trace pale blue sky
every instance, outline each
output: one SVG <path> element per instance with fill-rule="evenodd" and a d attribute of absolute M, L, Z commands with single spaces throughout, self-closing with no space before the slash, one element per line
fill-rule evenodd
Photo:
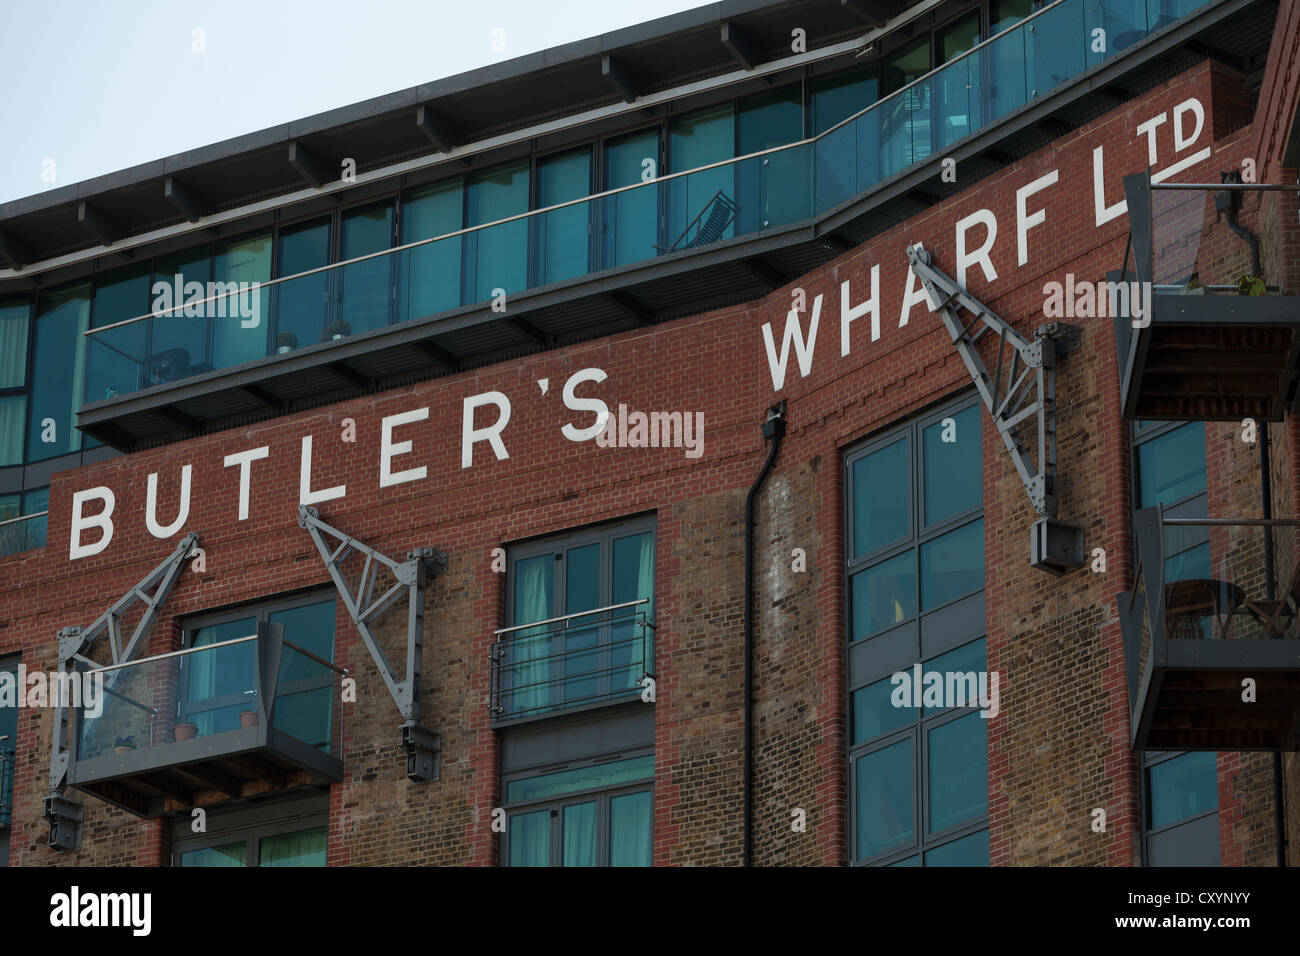
<path fill-rule="evenodd" d="M 525 0 L 247 0 L 0 0 L 0 202 L 8 201 L 500 61 L 702 5 L 701 0 L 562 0 L 557 5 Z M 505 53 L 493 51 L 493 30 L 504 30 Z M 206 52 L 194 52 L 195 29 L 203 29 Z M 42 181 L 47 158 L 53 160 L 54 183 Z"/>

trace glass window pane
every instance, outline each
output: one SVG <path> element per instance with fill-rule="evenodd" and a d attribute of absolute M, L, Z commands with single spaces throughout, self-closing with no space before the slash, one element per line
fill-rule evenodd
<path fill-rule="evenodd" d="M 735 108 L 732 102 L 692 113 L 674 120 L 670 127 L 670 170 L 676 172 L 689 170 L 731 158 L 735 155 Z M 702 212 L 706 218 L 716 194 L 720 191 L 729 199 L 737 200 L 734 164 L 685 176 L 669 181 L 669 204 L 668 227 L 665 245 L 673 244 L 690 228 L 682 243 L 689 242 L 696 232 L 693 223 Z M 724 231 L 721 238 L 734 236 L 735 224 L 731 223 Z"/>
<path fill-rule="evenodd" d="M 1035 5 L 1036 0 L 992 0 L 990 10 L 991 33 L 996 35 L 1032 13 Z"/>
<path fill-rule="evenodd" d="M 650 602 L 630 611 L 617 612 L 624 617 L 612 629 L 613 680 L 612 691 L 639 689 L 639 682 L 653 657 L 653 633 L 640 625 L 641 620 L 654 623 L 654 601 L 655 542 L 653 532 L 647 532 L 615 539 L 613 543 L 613 605 L 648 597 Z"/>
<path fill-rule="evenodd" d="M 23 387 L 26 380 L 26 372 L 30 305 L 25 300 L 13 303 L 0 305 L 0 389 Z"/>
<path fill-rule="evenodd" d="M 886 868 L 897 867 L 921 867 L 920 856 L 916 855 L 888 864 Z"/>
<path fill-rule="evenodd" d="M 247 844 L 241 841 L 224 845 L 183 852 L 180 858 L 180 867 L 246 867 Z"/>
<path fill-rule="evenodd" d="M 180 659 L 185 697 L 180 710 L 181 722 L 195 724 L 199 737 L 239 729 L 241 725 L 239 715 L 243 711 L 257 709 L 256 698 L 247 692 L 256 690 L 256 642 L 249 641 L 212 650 L 185 655 Z M 201 647 L 248 636 L 256 633 L 256 618 L 250 617 L 197 628 L 191 634 L 191 647 Z"/>
<path fill-rule="evenodd" d="M 932 659 L 924 665 L 924 672 L 937 672 L 944 675 L 945 689 L 948 685 L 948 674 L 961 675 L 973 674 L 975 678 L 974 693 L 971 693 L 971 684 L 964 680 L 959 683 L 954 676 L 954 693 L 960 686 L 960 691 L 970 707 L 978 707 L 978 675 L 985 670 L 986 664 L 985 640 L 981 638 Z M 926 707 L 923 711 L 923 717 L 928 717 L 947 708 Z"/>
<path fill-rule="evenodd" d="M 320 827 L 294 833 L 273 835 L 261 839 L 259 849 L 259 867 L 324 867 L 326 863 L 327 827 Z"/>
<path fill-rule="evenodd" d="M 563 807 L 563 850 L 562 865 L 568 867 L 597 867 L 597 839 L 596 816 L 597 805 L 595 800 Z"/>
<path fill-rule="evenodd" d="M 209 305 L 213 334 L 213 368 L 224 368 L 263 358 L 269 354 L 270 314 L 271 290 L 259 286 L 271 279 L 272 234 L 267 233 L 220 242 L 215 246 L 213 262 L 213 282 L 221 284 L 212 291 L 224 297 Z M 204 367 L 191 368 L 193 372 L 206 371 Z"/>
<path fill-rule="evenodd" d="M 466 267 L 471 278 L 472 302 L 486 301 L 493 296 L 493 289 L 501 288 L 508 294 L 527 287 L 527 245 L 529 225 L 524 219 L 465 234 Z M 471 176 L 467 180 L 467 226 L 479 225 L 527 212 L 529 208 L 529 162 L 525 160 L 500 166 Z"/>
<path fill-rule="evenodd" d="M 928 610 L 984 587 L 984 523 L 982 518 L 921 545 L 921 580 L 922 610 Z"/>
<path fill-rule="evenodd" d="M 946 428 L 942 421 L 927 426 L 923 431 L 924 523 L 928 526 L 963 511 L 980 506 L 983 498 L 982 452 L 979 408 L 973 406 L 949 416 L 954 424 Z"/>
<path fill-rule="evenodd" d="M 1216 752 L 1191 752 L 1158 763 L 1147 769 L 1149 791 L 1148 812 L 1150 829 L 1157 829 L 1217 808 L 1218 779 L 1217 756 Z"/>
<path fill-rule="evenodd" d="M 339 271 L 340 318 L 348 328 L 347 334 L 355 334 L 383 327 L 390 322 L 394 256 L 384 255 L 342 267 Z M 388 249 L 392 247 L 394 206 L 391 200 L 344 212 L 340 218 L 340 262 Z"/>
<path fill-rule="evenodd" d="M 807 217 L 806 191 L 791 187 L 794 183 L 807 182 L 808 170 L 797 163 L 806 162 L 805 150 L 788 150 L 769 154 L 761 160 L 737 164 L 735 171 L 737 198 L 741 205 L 737 218 L 737 234 L 748 234 L 768 225 L 795 221 Z M 741 100 L 737 105 L 736 121 L 737 155 L 744 155 L 798 141 L 803 138 L 802 88 L 795 84 Z"/>
<path fill-rule="evenodd" d="M 942 29 L 939 33 L 939 47 L 940 63 L 946 63 L 961 53 L 971 49 L 980 42 L 979 12 L 975 11 L 969 15 Z"/>
<path fill-rule="evenodd" d="M 863 859 L 914 842 L 914 781 L 913 740 L 906 739 L 857 758 L 855 771 L 856 841 L 857 859 Z"/>
<path fill-rule="evenodd" d="M 550 811 L 545 809 L 526 813 L 510 815 L 508 822 L 509 865 L 513 867 L 545 867 L 550 865 Z"/>
<path fill-rule="evenodd" d="M 176 306 L 175 290 L 179 282 L 182 301 L 207 297 L 208 284 L 211 280 L 211 245 L 205 245 L 155 259 L 150 288 L 149 310 L 159 312 L 149 323 L 151 334 L 148 343 L 141 343 L 141 387 L 182 378 L 192 372 L 212 369 L 211 342 L 211 322 L 200 313 L 202 307 L 192 307 L 188 316 L 184 307 L 163 311 L 164 287 L 171 288 L 170 301 Z M 131 340 L 116 338 L 120 333 L 114 331 L 111 346 L 122 349 Z"/>
<path fill-rule="evenodd" d="M 28 520 L 22 524 L 26 538 L 24 548 L 28 550 L 45 547 L 47 539 L 48 515 Z M 22 511 L 25 516 L 48 512 L 49 502 L 49 488 L 24 493 Z"/>
<path fill-rule="evenodd" d="M 84 391 L 84 367 L 83 334 L 88 327 L 90 310 L 90 284 L 86 283 L 51 293 L 38 300 L 35 337 L 35 356 L 28 409 L 29 461 L 39 461 L 81 449 L 81 435 L 75 426 L 75 415 Z M 113 345 L 121 347 L 126 341 L 115 339 Z M 53 420 L 49 427 L 42 423 L 47 419 Z"/>
<path fill-rule="evenodd" d="M 0 398 L 0 466 L 19 465 L 23 463 L 26 412 L 26 395 L 18 395 Z"/>
<path fill-rule="evenodd" d="M 1196 421 L 1180 427 L 1157 438 L 1145 441 L 1138 446 L 1139 496 L 1139 508 L 1151 507 L 1157 504 L 1169 506 L 1206 490 L 1205 425 Z"/>
<path fill-rule="evenodd" d="M 549 683 L 553 643 L 557 640 L 546 626 L 515 631 L 509 639 L 502 677 L 502 704 L 506 713 L 537 712 L 551 706 L 553 686 Z M 514 562 L 513 626 L 552 619 L 556 616 L 554 604 L 554 556 L 548 553 Z"/>
<path fill-rule="evenodd" d="M 277 346 L 299 347 L 330 340 L 334 333 L 342 334 L 341 328 L 329 329 L 329 274 L 322 272 L 281 283 L 273 288 L 276 319 Z M 281 230 L 278 237 L 278 273 L 280 277 L 290 276 L 328 265 L 330 258 L 331 222 L 327 217 Z"/>
<path fill-rule="evenodd" d="M 0 525 L 0 557 L 21 552 L 26 549 L 24 523 L 19 523 Z M 0 495 L 0 522 L 20 517 L 21 512 L 21 498 L 16 494 Z"/>
<path fill-rule="evenodd" d="M 982 830 L 941 846 L 925 853 L 925 866 L 930 867 L 983 867 L 989 865 L 989 837 L 988 830 Z"/>
<path fill-rule="evenodd" d="M 150 321 L 143 321 L 113 331 L 110 337 L 101 337 L 100 343 L 112 343 L 113 348 L 96 347 L 89 352 L 84 401 L 97 401 L 137 390 L 141 366 L 139 358 L 147 348 Z M 143 264 L 104 274 L 96 280 L 92 309 L 92 327 L 101 328 L 141 316 L 151 309 L 149 265 Z M 167 366 L 176 374 L 165 379 L 169 381 L 188 375 L 188 360 Z M 160 367 L 151 369 L 152 385 L 160 373 Z"/>
<path fill-rule="evenodd" d="M 613 797 L 610 801 L 610 866 L 652 866 L 652 792 L 646 791 Z"/>
<path fill-rule="evenodd" d="M 891 699 L 895 685 L 888 677 L 856 690 L 852 695 L 853 745 L 867 742 L 917 720 L 917 710 L 913 707 L 895 707 Z"/>
<path fill-rule="evenodd" d="M 653 244 L 658 243 L 658 197 L 661 189 L 656 185 L 646 185 L 616 194 L 602 202 L 603 265 L 607 268 L 653 258 L 658 253 Z M 606 141 L 603 150 L 604 174 L 603 189 L 610 190 L 641 183 L 646 169 L 653 169 L 657 172 L 661 160 L 660 138 L 658 128 L 633 133 Z"/>
<path fill-rule="evenodd" d="M 916 581 L 914 552 L 909 551 L 858 573 L 852 577 L 852 597 L 853 641 L 867 637 L 885 628 L 914 617 L 916 613 Z"/>
<path fill-rule="evenodd" d="M 910 528 L 910 441 L 905 438 L 855 461 L 852 469 L 853 487 L 854 533 L 853 553 L 855 557 L 867 554 L 907 536 Z"/>
<path fill-rule="evenodd" d="M 589 270 L 588 253 L 590 237 L 590 223 L 593 207 L 590 203 L 581 203 L 545 213 L 535 218 L 535 266 L 538 276 L 538 284 L 556 282 L 586 274 Z M 539 208 L 544 208 L 590 195 L 592 172 L 592 151 L 589 146 L 540 159 L 537 164 Z"/>
<path fill-rule="evenodd" d="M 977 712 L 965 716 L 928 730 L 930 824 L 928 833 L 936 833 L 987 813 L 987 721 Z"/>
<path fill-rule="evenodd" d="M 399 287 L 404 318 L 414 319 L 457 307 L 461 304 L 461 254 L 463 242 L 460 236 L 416 247 L 399 256 L 398 263 L 402 278 Z M 401 220 L 403 244 L 445 235 L 463 228 L 463 181 L 458 177 L 411 193 L 403 204 Z"/>
<path fill-rule="evenodd" d="M 613 787 L 654 777 L 654 755 L 646 755 L 597 765 L 587 766 L 551 774 L 544 774 L 510 782 L 507 786 L 507 802 L 512 803 L 525 802 L 600 787 Z"/>
<path fill-rule="evenodd" d="M 281 659 L 275 703 L 274 727 L 312 746 L 328 748 L 332 742 L 333 672 L 291 648 L 286 648 Z M 284 640 L 327 661 L 333 661 L 335 618 L 335 601 L 331 600 L 275 612 L 267 616 L 270 624 L 284 624 Z"/>
<path fill-rule="evenodd" d="M 858 113 L 879 99 L 879 79 L 877 71 L 873 66 L 814 78 L 811 82 L 811 135 L 819 135 L 849 117 Z"/>
<path fill-rule="evenodd" d="M 596 619 L 606 615 L 599 615 L 576 621 L 563 632 L 563 670 L 566 677 L 564 695 L 565 702 L 575 703 L 597 698 L 601 692 L 601 653 L 599 647 L 602 626 Z M 600 567 L 601 545 L 596 543 L 567 550 L 565 573 L 566 614 L 600 608 Z"/>

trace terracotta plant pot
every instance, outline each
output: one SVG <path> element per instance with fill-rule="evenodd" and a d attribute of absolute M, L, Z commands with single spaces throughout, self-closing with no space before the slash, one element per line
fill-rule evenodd
<path fill-rule="evenodd" d="M 175 740 L 179 742 L 194 739 L 197 735 L 197 726 L 193 724 L 185 723 L 175 725 Z"/>
<path fill-rule="evenodd" d="M 257 726 L 259 722 L 259 715 L 257 711 L 244 711 L 239 714 L 242 728 L 249 728 Z"/>
<path fill-rule="evenodd" d="M 129 753 L 134 751 L 136 749 L 134 747 L 124 746 L 118 746 L 114 748 L 114 754 L 124 754 Z"/>

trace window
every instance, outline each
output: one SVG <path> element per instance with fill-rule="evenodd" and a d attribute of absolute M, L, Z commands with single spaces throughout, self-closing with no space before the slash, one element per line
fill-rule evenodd
<path fill-rule="evenodd" d="M 867 108 L 879 98 L 879 77 L 876 67 L 866 67 L 813 78 L 810 85 L 811 135 L 819 135 L 844 120 Z"/>
<path fill-rule="evenodd" d="M 1215 752 L 1163 753 L 1139 753 L 1143 784 L 1144 824 L 1143 854 L 1147 866 L 1213 866 L 1219 863 L 1217 798 L 1218 772 Z M 1133 476 L 1135 505 L 1138 509 L 1162 505 L 1168 517 L 1208 518 L 1205 425 L 1201 423 L 1137 423 L 1133 426 Z M 1165 530 L 1165 584 L 1186 580 L 1212 578 L 1209 528 L 1190 526 Z M 1188 637 L 1213 637 L 1213 621 L 1208 618 L 1190 625 L 1198 632 Z"/>
<path fill-rule="evenodd" d="M 481 302 L 493 298 L 493 289 L 501 288 L 508 294 L 527 288 L 527 247 L 529 223 L 521 219 L 468 233 L 464 236 L 467 302 Z M 529 208 L 529 160 L 524 160 L 499 166 L 468 176 L 466 184 L 466 226 L 475 226 L 526 213 Z"/>
<path fill-rule="evenodd" d="M 13 792 L 15 776 L 14 772 L 18 719 L 18 700 L 16 695 L 25 691 L 17 685 L 19 659 L 15 657 L 0 658 L 0 686 L 7 686 L 7 693 L 0 697 L 0 831 L 7 833 L 12 821 Z M 0 855 L 0 866 L 7 863 L 7 843 Z"/>
<path fill-rule="evenodd" d="M 656 254 L 655 243 L 659 242 L 658 232 L 660 188 L 630 189 L 602 200 L 602 218 L 603 266 L 607 268 L 653 258 Z M 657 176 L 662 165 L 660 128 L 653 127 L 606 140 L 603 145 L 603 190 L 616 189 L 641 182 L 644 174 L 652 170 Z"/>
<path fill-rule="evenodd" d="M 573 707 L 598 705 L 640 694 L 642 676 L 652 669 L 655 572 L 655 538 L 653 518 L 581 531 L 510 549 L 508 604 L 511 631 L 504 632 L 494 662 L 498 720 L 538 716 Z M 646 603 L 610 610 L 615 606 L 639 601 Z M 519 626 L 548 621 L 535 628 Z"/>
<path fill-rule="evenodd" d="M 592 203 L 582 203 L 555 210 L 535 218 L 533 225 L 534 285 L 542 285 L 584 275 L 589 271 L 590 222 L 592 214 Z M 593 168 L 592 147 L 586 146 L 578 149 L 550 155 L 537 161 L 537 207 L 543 208 L 582 198 L 591 194 Z"/>
<path fill-rule="evenodd" d="M 988 861 L 987 724 L 980 712 L 981 700 L 992 704 L 997 687 L 987 672 L 984 633 L 984 561 L 981 405 L 966 398 L 868 442 L 846 456 L 849 623 L 850 787 L 850 861 L 858 865 L 986 865 Z M 937 698 L 909 699 L 914 664 L 925 674 L 939 672 L 949 693 Z M 908 675 L 909 698 L 898 696 L 894 673 Z"/>
<path fill-rule="evenodd" d="M 390 323 L 394 256 L 385 254 L 340 268 L 336 281 L 339 287 L 340 318 L 352 335 L 386 326 Z M 389 249 L 393 245 L 395 205 L 391 199 L 346 210 L 340 214 L 340 240 L 339 261 L 345 261 Z"/>
<path fill-rule="evenodd" d="M 462 241 L 459 236 L 417 247 L 399 255 L 397 264 L 401 274 L 399 316 L 405 319 L 414 319 L 457 307 L 461 304 L 460 287 Z M 462 229 L 464 196 L 463 181 L 458 177 L 410 192 L 401 207 L 401 244 L 406 244 L 449 234 Z"/>
<path fill-rule="evenodd" d="M 313 793 L 309 796 L 277 801 L 267 805 L 235 810 L 211 810 L 208 816 L 208 833 L 192 834 L 189 816 L 181 815 L 173 823 L 172 863 L 176 867 L 322 867 L 326 865 L 328 836 L 328 795 Z"/>
<path fill-rule="evenodd" d="M 671 172 L 690 170 L 735 157 L 735 103 L 726 103 L 684 115 L 671 121 L 669 135 Z M 737 201 L 734 163 L 697 172 L 668 181 L 668 222 L 664 245 L 674 243 L 701 215 L 707 216 L 715 195 L 721 191 L 728 200 Z M 735 234 L 734 222 L 724 230 L 721 238 L 729 238 Z M 689 241 L 694 235 L 693 228 L 684 241 Z"/>
<path fill-rule="evenodd" d="M 889 175 L 929 156 L 931 151 L 931 83 L 917 83 L 889 104 L 882 106 L 886 114 L 880 118 L 881 128 L 883 174 Z M 887 95 L 907 87 L 931 70 L 931 41 L 928 35 L 886 57 L 882 63 L 882 93 Z"/>
<path fill-rule="evenodd" d="M 246 642 L 182 656 L 177 722 L 195 726 L 198 738 L 241 728 L 241 715 L 255 707 L 257 653 L 256 642 Z M 216 645 L 257 633 L 257 623 L 284 624 L 284 640 L 328 662 L 334 654 L 335 598 L 314 595 L 266 604 L 246 610 L 193 619 L 185 624 L 186 647 Z M 274 728 L 329 753 L 332 741 L 333 713 L 333 673 L 295 651 L 282 656 L 275 703 Z"/>
<path fill-rule="evenodd" d="M 529 728 L 505 735 L 502 753 L 502 805 L 506 812 L 506 827 L 501 846 L 501 863 L 507 866 L 651 866 L 653 861 L 653 709 L 639 702 L 600 715 Z"/>
<path fill-rule="evenodd" d="M 38 299 L 34 338 L 34 369 L 28 406 L 28 461 L 38 461 L 79 450 L 81 446 L 81 433 L 75 428 L 75 414 L 80 406 L 84 373 L 82 335 L 88 327 L 90 311 L 90 283 L 84 283 L 48 293 Z"/>
<path fill-rule="evenodd" d="M 0 495 L 0 557 L 25 551 L 45 547 L 48 517 L 42 513 L 48 510 L 49 488 L 25 492 Z M 22 520 L 26 516 L 41 515 Z"/>

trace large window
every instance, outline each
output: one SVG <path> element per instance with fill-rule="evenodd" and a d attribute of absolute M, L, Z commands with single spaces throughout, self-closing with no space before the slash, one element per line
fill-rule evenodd
<path fill-rule="evenodd" d="M 1144 859 L 1147 866 L 1219 865 L 1217 798 L 1217 754 L 1213 752 L 1167 753 L 1140 753 L 1143 783 Z M 1134 501 L 1137 509 L 1162 505 L 1167 516 L 1178 518 L 1208 518 L 1205 425 L 1201 423 L 1138 423 L 1133 427 L 1133 459 Z M 1165 586 L 1178 582 L 1212 578 L 1209 528 L 1190 526 L 1165 530 Z M 1188 626 L 1196 632 L 1184 636 L 1213 638 L 1213 621 L 1208 618 Z"/>
<path fill-rule="evenodd" d="M 49 489 L 44 488 L 22 493 L 0 494 L 0 557 L 45 546 L 48 518 L 44 513 L 48 511 Z"/>
<path fill-rule="evenodd" d="M 652 669 L 655 578 L 655 536 L 653 519 L 649 518 L 570 533 L 510 549 L 508 608 L 510 631 L 504 633 L 496 661 L 498 719 L 540 716 L 563 709 L 601 704 L 640 694 L 642 677 Z M 646 602 L 632 607 L 610 608 L 639 601 Z M 519 627 L 541 621 L 536 627 Z"/>
<path fill-rule="evenodd" d="M 15 695 L 11 701 L 0 697 L 0 842 L 0 866 L 7 866 L 8 852 L 8 834 L 12 821 L 13 795 L 15 775 L 14 771 L 18 720 L 17 699 Z M 24 693 L 26 689 L 17 687 L 17 675 L 19 660 L 15 657 L 0 658 L 0 681 L 11 686 L 13 695 Z"/>
<path fill-rule="evenodd" d="M 986 718 L 980 713 L 981 691 L 989 701 L 996 685 L 987 673 L 984 633 L 984 559 L 981 406 L 972 398 L 953 403 L 856 448 L 846 456 L 849 623 L 850 787 L 850 861 L 858 865 L 986 865 L 988 861 Z M 941 673 L 945 687 L 961 688 L 960 694 L 917 700 L 896 693 L 895 673 L 911 677 L 918 663 L 922 674 Z"/>
<path fill-rule="evenodd" d="M 502 806 L 506 812 L 506 827 L 501 846 L 501 863 L 508 866 L 652 866 L 653 829 L 654 730 L 653 707 L 637 703 L 581 718 L 527 727 L 505 734 L 502 751 Z"/>
<path fill-rule="evenodd" d="M 209 811 L 208 832 L 194 835 L 187 815 L 179 816 L 173 824 L 172 862 L 176 867 L 324 867 L 327 861 L 328 825 L 328 798 L 325 794 L 314 794 L 276 801 L 268 805 L 245 809 Z"/>

